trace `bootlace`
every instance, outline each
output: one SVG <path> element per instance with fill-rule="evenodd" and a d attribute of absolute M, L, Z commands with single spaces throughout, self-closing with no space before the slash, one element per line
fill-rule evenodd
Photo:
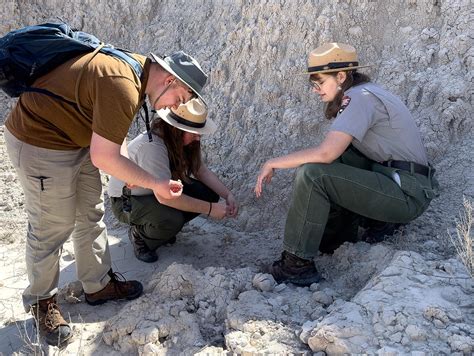
<path fill-rule="evenodd" d="M 121 294 L 125 293 L 126 294 L 127 292 L 125 288 L 128 283 L 125 277 L 121 273 L 117 272 L 109 271 L 109 275 L 111 279 L 111 282 L 114 286 L 115 291 L 117 294 Z"/>
<path fill-rule="evenodd" d="M 110 277 L 112 282 L 115 283 L 121 283 L 126 282 L 126 278 L 119 272 L 113 272 L 111 269 L 108 274 L 109 274 Z"/>
<path fill-rule="evenodd" d="M 61 322 L 57 319 L 61 319 L 61 316 L 59 308 L 57 304 L 53 302 L 48 304 L 47 311 L 45 317 L 45 326 L 53 331 L 60 323 Z"/>

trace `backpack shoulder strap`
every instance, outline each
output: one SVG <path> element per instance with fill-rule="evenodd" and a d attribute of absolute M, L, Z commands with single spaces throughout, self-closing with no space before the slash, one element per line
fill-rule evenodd
<path fill-rule="evenodd" d="M 104 44 L 100 43 L 98 47 L 91 53 L 90 57 L 81 69 L 81 70 L 76 81 L 75 88 L 75 99 L 77 107 L 81 114 L 87 117 L 81 106 L 79 98 L 79 88 L 82 77 L 83 74 L 88 65 L 97 54 L 104 46 Z"/>

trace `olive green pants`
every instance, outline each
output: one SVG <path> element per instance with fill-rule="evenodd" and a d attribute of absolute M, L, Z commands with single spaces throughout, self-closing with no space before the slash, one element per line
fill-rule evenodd
<path fill-rule="evenodd" d="M 287 218 L 284 235 L 284 249 L 302 258 L 314 258 L 322 244 L 329 245 L 335 241 L 355 241 L 357 237 L 358 220 L 360 216 L 376 220 L 393 223 L 407 223 L 419 216 L 426 210 L 432 198 L 438 195 L 438 185 L 432 174 L 428 177 L 419 174 L 384 166 L 368 159 L 354 149 L 349 148 L 339 159 L 330 164 L 306 164 L 298 168 L 294 188 L 292 200 Z M 400 175 L 401 187 L 392 178 L 393 171 Z"/>
<path fill-rule="evenodd" d="M 112 210 L 116 218 L 121 222 L 137 226 L 141 236 L 149 249 L 154 250 L 165 244 L 177 234 L 185 224 L 199 215 L 198 213 L 186 212 L 159 203 L 154 195 L 136 196 L 130 196 L 130 212 L 124 211 L 124 200 L 127 197 L 112 198 Z M 183 194 L 199 199 L 211 202 L 215 202 L 219 201 L 219 196 L 212 190 L 201 182 L 197 180 L 190 178 L 190 183 L 183 183 Z"/>

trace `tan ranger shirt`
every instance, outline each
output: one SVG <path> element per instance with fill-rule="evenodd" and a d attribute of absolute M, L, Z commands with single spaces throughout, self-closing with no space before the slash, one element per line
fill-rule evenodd
<path fill-rule="evenodd" d="M 120 145 L 127 134 L 130 125 L 144 100 L 144 92 L 147 80 L 149 63 L 144 69 L 141 82 L 127 62 L 99 52 L 87 66 L 84 70 L 79 87 L 79 103 L 86 115 L 82 115 L 74 106 L 44 94 L 28 92 L 22 94 L 17 104 L 7 118 L 6 126 L 11 133 L 20 140 L 28 144 L 49 149 L 62 150 L 70 150 L 90 146 L 92 132 Z M 32 87 L 44 88 L 72 102 L 76 102 L 75 89 L 77 79 L 85 63 L 90 58 L 90 54 L 76 57 L 62 64 L 35 81 Z M 145 66 L 146 56 L 132 55 Z"/>

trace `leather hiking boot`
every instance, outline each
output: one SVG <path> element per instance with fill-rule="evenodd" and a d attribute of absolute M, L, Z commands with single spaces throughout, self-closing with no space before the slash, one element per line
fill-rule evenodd
<path fill-rule="evenodd" d="M 268 272 L 272 275 L 277 283 L 292 283 L 299 286 L 309 286 L 313 283 L 319 282 L 322 278 L 316 269 L 312 260 L 303 259 L 286 251 L 283 251 L 281 259 L 275 262 L 268 268 Z"/>
<path fill-rule="evenodd" d="M 147 263 L 152 263 L 157 261 L 158 257 L 156 251 L 150 250 L 143 239 L 140 235 L 139 227 L 132 225 L 129 229 L 128 235 L 134 251 L 135 256 L 140 260 Z"/>
<path fill-rule="evenodd" d="M 370 244 L 378 243 L 386 240 L 395 234 L 395 232 L 404 224 L 395 223 L 391 223 L 379 221 L 372 220 L 368 225 L 366 230 L 362 234 L 360 239 Z"/>
<path fill-rule="evenodd" d="M 49 345 L 60 347 L 66 344 L 73 335 L 72 329 L 71 328 L 62 316 L 59 307 L 56 303 L 56 297 L 54 296 L 47 299 L 39 300 L 38 303 L 31 306 L 31 312 L 35 320 L 35 324 L 40 336 L 44 338 Z"/>
<path fill-rule="evenodd" d="M 108 301 L 125 299 L 130 300 L 137 298 L 141 295 L 143 291 L 143 287 L 141 283 L 137 281 L 126 281 L 124 277 L 120 273 L 114 272 L 113 273 L 111 269 L 108 273 L 111 279 L 107 285 L 101 290 L 97 292 L 93 293 L 85 293 L 85 299 L 88 304 L 93 305 L 99 305 L 104 303 Z"/>

